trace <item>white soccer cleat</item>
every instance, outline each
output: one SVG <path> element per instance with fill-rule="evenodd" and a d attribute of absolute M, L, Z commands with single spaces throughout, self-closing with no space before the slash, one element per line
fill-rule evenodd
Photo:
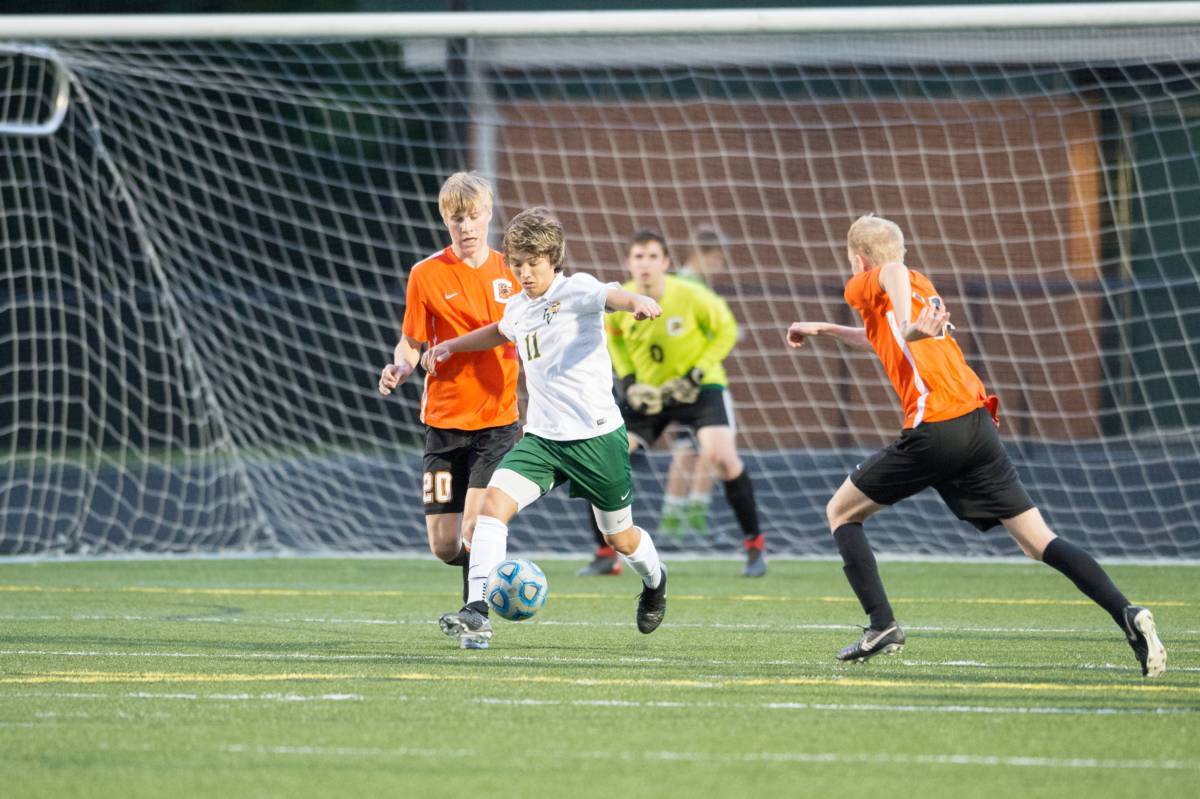
<path fill-rule="evenodd" d="M 1130 605 L 1124 609 L 1123 618 L 1127 641 L 1135 653 L 1145 677 L 1158 677 L 1165 671 L 1167 656 L 1166 650 L 1157 634 L 1155 621 L 1151 612 L 1147 608 Z"/>

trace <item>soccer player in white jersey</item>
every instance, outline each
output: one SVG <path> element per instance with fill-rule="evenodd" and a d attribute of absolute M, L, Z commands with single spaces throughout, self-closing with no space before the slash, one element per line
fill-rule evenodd
<path fill-rule="evenodd" d="M 612 368 L 604 326 L 604 313 L 624 310 L 640 320 L 657 318 L 662 310 L 652 298 L 624 290 L 617 283 L 603 284 L 586 273 L 563 274 L 564 238 L 562 224 L 544 208 L 531 208 L 513 217 L 503 235 L 502 250 L 523 291 L 510 299 L 499 322 L 438 344 L 425 353 L 422 362 L 431 373 L 456 353 L 481 351 L 515 342 L 523 366 L 529 400 L 523 437 L 500 463 L 488 484 L 470 555 L 467 604 L 458 612 L 444 614 L 439 621 L 444 632 L 458 639 L 462 648 L 486 648 L 492 635 L 483 594 L 488 573 L 505 558 L 508 523 L 515 514 L 560 483 L 569 481 L 571 495 L 589 500 L 598 525 L 606 540 L 644 583 L 635 614 L 639 631 L 650 634 L 659 626 L 665 613 L 667 574 L 648 531 L 632 524 L 633 487 L 626 428 L 612 392 Z"/>

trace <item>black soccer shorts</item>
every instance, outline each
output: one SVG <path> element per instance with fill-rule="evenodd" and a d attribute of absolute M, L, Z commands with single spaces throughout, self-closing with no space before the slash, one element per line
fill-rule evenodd
<path fill-rule="evenodd" d="M 1035 507 L 1002 445 L 993 419 L 985 408 L 980 408 L 953 420 L 924 423 L 904 431 L 900 437 L 857 466 L 850 476 L 851 482 L 871 500 L 882 505 L 891 505 L 932 486 L 956 516 L 983 531 Z"/>
<path fill-rule="evenodd" d="M 467 430 L 426 427 L 426 444 L 423 458 L 422 497 L 425 515 L 433 515 L 463 512 L 467 488 L 486 488 L 498 464 L 519 437 L 519 423 L 471 431 Z"/>
<path fill-rule="evenodd" d="M 693 433 L 704 427 L 715 426 L 731 426 L 731 417 L 727 389 L 722 386 L 702 386 L 698 399 L 693 403 L 670 407 L 655 415 L 645 415 L 635 412 L 622 402 L 620 408 L 630 438 L 636 440 L 641 446 L 649 447 L 661 436 L 668 425 L 673 422 Z"/>

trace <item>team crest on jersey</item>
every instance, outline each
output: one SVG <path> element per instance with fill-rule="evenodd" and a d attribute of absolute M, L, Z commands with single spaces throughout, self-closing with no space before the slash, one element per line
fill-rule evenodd
<path fill-rule="evenodd" d="M 560 309 L 561 305 L 561 301 L 554 301 L 548 305 L 543 314 L 543 317 L 546 324 L 549 324 Z"/>
<path fill-rule="evenodd" d="M 668 335 L 677 336 L 684 334 L 685 320 L 681 317 L 673 316 L 666 319 L 666 327 Z"/>
<path fill-rule="evenodd" d="M 507 278 L 497 278 L 492 281 L 495 300 L 500 303 L 507 303 L 509 299 L 513 296 L 513 284 Z"/>

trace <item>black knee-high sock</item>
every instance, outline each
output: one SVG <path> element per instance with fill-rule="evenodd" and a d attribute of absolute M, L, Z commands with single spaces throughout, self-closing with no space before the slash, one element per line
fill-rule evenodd
<path fill-rule="evenodd" d="M 759 523 L 756 503 L 754 498 L 753 485 L 746 468 L 739 476 L 731 480 L 723 482 L 725 496 L 736 517 L 745 537 L 750 540 L 760 535 Z"/>
<path fill-rule="evenodd" d="M 1046 547 L 1042 556 L 1042 561 L 1062 573 L 1074 583 L 1080 591 L 1090 598 L 1111 615 L 1118 626 L 1124 627 L 1123 609 L 1131 603 L 1115 585 L 1101 566 L 1085 551 L 1061 538 L 1055 538 Z"/>
<path fill-rule="evenodd" d="M 861 523 L 848 523 L 840 526 L 834 531 L 834 537 L 844 562 L 843 570 L 863 609 L 870 618 L 870 628 L 883 631 L 895 618 L 879 575 L 876 560 L 868 542 Z"/>
<path fill-rule="evenodd" d="M 452 560 L 446 561 L 447 565 L 454 566 L 460 566 L 462 573 L 462 594 L 464 605 L 467 601 L 468 589 L 469 555 L 469 550 L 463 547 L 459 552 Z"/>

